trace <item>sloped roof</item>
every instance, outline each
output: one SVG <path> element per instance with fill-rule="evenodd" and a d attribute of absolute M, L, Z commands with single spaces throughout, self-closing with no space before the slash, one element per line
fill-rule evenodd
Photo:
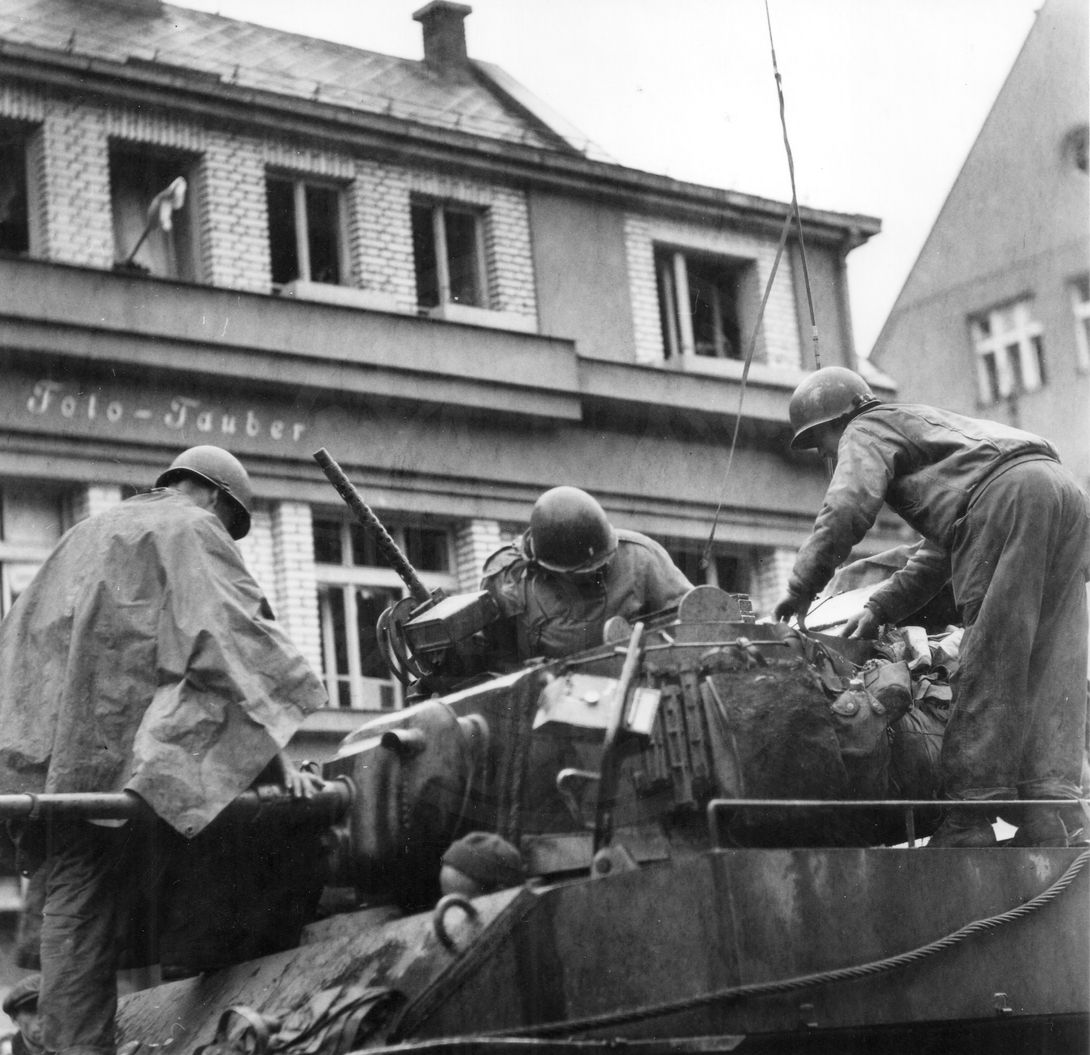
<path fill-rule="evenodd" d="M 564 130 L 550 128 L 528 93 L 510 102 L 489 90 L 489 74 L 479 68 L 477 77 L 441 77 L 422 62 L 390 56 L 172 5 L 151 11 L 90 0 L 4 0 L 0 6 L 0 47 L 11 44 L 122 64 L 149 63 L 215 77 L 227 85 L 279 94 L 533 147 L 592 154 L 593 143 L 573 143 Z"/>

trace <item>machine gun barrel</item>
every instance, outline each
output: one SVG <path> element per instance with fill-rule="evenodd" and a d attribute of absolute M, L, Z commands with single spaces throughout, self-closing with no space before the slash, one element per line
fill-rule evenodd
<path fill-rule="evenodd" d="M 374 533 L 379 549 L 408 588 L 413 598 L 419 603 L 424 603 L 432 599 L 430 592 L 413 567 L 379 519 L 362 498 L 341 468 L 324 447 L 314 453 L 313 457 L 360 523 Z"/>
<path fill-rule="evenodd" d="M 36 820 L 45 818 L 74 817 L 98 820 L 145 818 L 151 815 L 150 807 L 137 794 L 122 791 L 107 793 L 82 793 L 0 794 L 0 820 Z M 309 816 L 322 825 L 333 824 L 347 813 L 355 790 L 348 779 L 337 779 L 326 783 L 308 798 L 294 798 L 280 786 L 259 786 L 242 793 L 225 808 L 223 816 L 236 820 L 247 820 L 272 811 L 289 811 L 297 816 Z"/>

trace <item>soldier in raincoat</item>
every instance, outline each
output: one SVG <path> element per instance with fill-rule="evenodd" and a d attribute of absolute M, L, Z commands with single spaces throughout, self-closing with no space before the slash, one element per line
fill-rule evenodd
<path fill-rule="evenodd" d="M 874 637 L 880 625 L 911 616 L 949 581 L 964 628 L 954 704 L 944 738 L 940 764 L 946 797 L 957 800 L 1074 798 L 1079 794 L 1087 717 L 1087 580 L 1090 575 L 1090 501 L 1045 439 L 1020 430 L 922 405 L 880 403 L 861 376 L 838 366 L 818 370 L 798 386 L 789 405 L 795 448 L 814 448 L 837 464 L 812 533 L 799 552 L 776 617 L 805 616 L 811 601 L 870 528 L 885 502 L 924 537 L 906 565 L 879 588 L 845 630 L 855 636 Z M 930 846 L 990 846 L 997 842 L 986 810 L 951 807 Z M 1019 825 L 1013 843 L 1030 846 L 1067 845 L 1067 831 L 1058 810 L 1026 805 L 1012 821 Z"/>
<path fill-rule="evenodd" d="M 676 604 L 693 587 L 659 543 L 637 532 L 613 529 L 599 503 L 582 489 L 566 486 L 551 489 L 539 497 L 532 511 L 529 528 L 519 538 L 487 558 L 481 587 L 493 597 L 501 613 L 514 625 L 517 659 L 561 657 L 602 644 L 605 621 L 617 615 L 631 622 Z"/>
<path fill-rule="evenodd" d="M 273 773 L 296 795 L 309 794 L 312 780 L 289 763 L 281 751 L 307 714 L 327 702 L 321 683 L 278 625 L 234 542 L 249 531 L 252 494 L 247 473 L 233 456 L 218 447 L 196 447 L 181 454 L 152 489 L 70 528 L 0 627 L 0 790 L 7 792 L 131 792 L 149 806 L 149 822 L 109 827 L 78 820 L 50 824 L 44 849 L 46 890 L 41 939 L 41 1012 L 45 1047 L 52 1052 L 113 1055 L 119 934 L 130 902 L 164 878 L 152 866 L 204 832 L 222 810 L 264 772 Z"/>

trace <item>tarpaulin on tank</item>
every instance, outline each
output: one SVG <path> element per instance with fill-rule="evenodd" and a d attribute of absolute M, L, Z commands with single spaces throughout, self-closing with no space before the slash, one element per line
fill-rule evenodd
<path fill-rule="evenodd" d="M 0 791 L 71 792 L 134 790 L 170 825 L 186 835 L 200 831 L 251 782 L 287 742 L 307 713 L 324 704 L 327 697 L 318 679 L 278 625 L 237 549 L 218 520 L 176 491 L 160 490 L 133 498 L 70 529 L 0 627 Z"/>

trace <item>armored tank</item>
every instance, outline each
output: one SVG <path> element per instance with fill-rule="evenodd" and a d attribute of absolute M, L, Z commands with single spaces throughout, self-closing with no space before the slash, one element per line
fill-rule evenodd
<path fill-rule="evenodd" d="M 334 823 L 323 817 L 326 862 L 321 906 L 294 948 L 134 993 L 122 1000 L 118 1031 L 127 1051 L 250 1052 L 617 1050 L 688 1052 L 1075 1052 L 1087 1050 L 1089 966 L 1087 848 L 921 849 L 937 818 L 931 769 L 935 735 L 915 721 L 924 695 L 908 661 L 861 644 L 754 622 L 746 597 L 699 586 L 678 607 L 631 626 L 613 621 L 601 646 L 561 660 L 537 662 L 428 693 L 404 710 L 361 724 L 322 769 L 343 800 Z M 442 854 L 460 835 L 495 832 L 522 852 L 523 881 L 483 896 L 441 895 L 438 878 Z M 397 622 L 403 657 L 426 667 L 436 641 L 474 605 L 472 598 L 447 604 L 437 624 L 434 603 Z"/>

